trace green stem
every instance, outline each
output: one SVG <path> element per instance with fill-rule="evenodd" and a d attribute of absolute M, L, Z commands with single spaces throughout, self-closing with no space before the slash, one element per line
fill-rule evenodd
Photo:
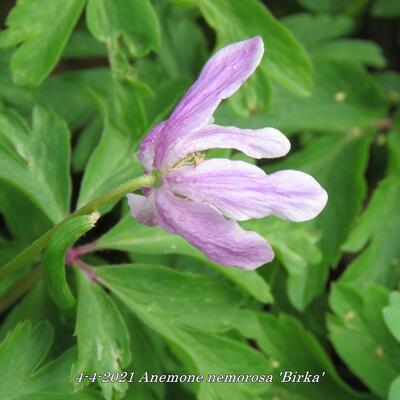
<path fill-rule="evenodd" d="M 9 262 L 4 267 L 0 268 L 0 279 L 4 278 L 26 264 L 42 251 L 52 236 L 57 227 L 69 219 L 77 216 L 90 214 L 113 202 L 118 200 L 128 193 L 144 187 L 151 187 L 159 184 L 159 177 L 155 174 L 150 175 L 145 175 L 131 179 L 123 183 L 112 190 L 95 199 L 70 215 L 58 224 L 51 228 L 29 246 L 26 248 Z"/>
<path fill-rule="evenodd" d="M 6 310 L 21 298 L 33 285 L 36 282 L 42 277 L 41 265 L 37 265 L 31 269 L 27 275 L 20 280 L 15 283 L 3 296 L 0 301 L 0 314 Z"/>

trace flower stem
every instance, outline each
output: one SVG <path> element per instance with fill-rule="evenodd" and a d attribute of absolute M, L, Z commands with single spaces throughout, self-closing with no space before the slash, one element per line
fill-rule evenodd
<path fill-rule="evenodd" d="M 8 263 L 4 267 L 0 268 L 0 280 L 21 267 L 26 264 L 42 251 L 52 236 L 57 227 L 66 221 L 74 217 L 89 214 L 121 198 L 126 194 L 144 187 L 151 187 L 158 184 L 158 176 L 151 174 L 153 175 L 145 175 L 131 179 L 125 182 L 108 192 L 93 200 L 81 208 L 71 214 L 58 224 L 51 228 L 35 241 L 15 257 Z"/>

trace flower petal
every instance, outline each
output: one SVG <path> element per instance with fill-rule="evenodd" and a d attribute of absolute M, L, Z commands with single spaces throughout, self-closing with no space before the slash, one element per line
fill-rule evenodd
<path fill-rule="evenodd" d="M 228 217 L 237 220 L 246 220 L 252 218 L 259 218 L 273 214 L 285 219 L 296 221 L 305 221 L 313 218 L 321 212 L 327 201 L 327 194 L 314 178 L 303 172 L 291 170 L 280 171 L 270 175 L 266 175 L 263 170 L 253 165 L 240 161 L 235 161 L 223 159 L 211 159 L 194 166 L 181 167 L 171 171 L 164 177 L 164 185 L 176 194 L 205 203 L 215 208 Z"/>
<path fill-rule="evenodd" d="M 153 167 L 155 152 L 155 144 L 159 135 L 161 132 L 165 124 L 164 120 L 153 127 L 143 140 L 140 145 L 140 149 L 138 153 L 138 158 L 144 167 L 146 173 L 150 171 Z"/>
<path fill-rule="evenodd" d="M 190 88 L 178 104 L 166 123 L 166 128 L 157 141 L 156 148 L 156 167 L 160 166 L 165 155 L 173 144 L 182 136 L 200 128 L 209 123 L 215 110 L 223 99 L 227 98 L 237 91 L 243 83 L 254 71 L 261 60 L 264 49 L 261 37 L 256 37 L 229 45 L 221 49 L 207 62 L 196 81 Z"/>
<path fill-rule="evenodd" d="M 247 269 L 254 269 L 272 260 L 274 256 L 272 249 L 265 239 L 256 233 L 243 230 L 235 221 L 227 220 L 215 210 L 203 204 L 177 197 L 170 191 L 165 189 L 157 191 L 156 204 L 160 226 L 171 233 L 180 235 L 193 245 L 202 251 L 211 261 L 228 266 L 235 266 Z"/>
<path fill-rule="evenodd" d="M 226 127 L 215 125 L 208 125 L 200 130 L 196 131 L 184 136 L 171 148 L 163 162 L 162 168 L 167 169 L 171 167 L 177 162 L 189 154 L 199 151 L 218 148 L 233 148 L 241 151 L 247 155 L 254 158 L 271 158 L 284 156 L 290 151 L 290 143 L 286 136 L 276 129 L 272 128 L 265 128 L 253 130 L 249 129 L 242 129 L 235 127 Z"/>
<path fill-rule="evenodd" d="M 158 223 L 157 215 L 155 205 L 155 191 L 153 190 L 148 197 L 130 193 L 127 196 L 128 202 L 132 216 L 137 219 L 143 224 L 149 226 L 156 226 Z"/>

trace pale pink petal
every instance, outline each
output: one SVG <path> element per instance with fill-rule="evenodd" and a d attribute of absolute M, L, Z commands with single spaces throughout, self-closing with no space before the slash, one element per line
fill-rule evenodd
<path fill-rule="evenodd" d="M 215 125 L 208 125 L 200 130 L 196 131 L 184 136 L 178 141 L 174 145 L 167 154 L 163 162 L 162 168 L 167 169 L 171 167 L 177 162 L 189 154 L 195 152 L 218 148 L 230 148 L 238 150 L 253 158 L 271 158 L 284 156 L 290 151 L 290 143 L 286 136 L 276 129 L 272 128 L 265 128 L 253 130 L 249 129 L 242 129 L 234 127 L 226 127 Z"/>
<path fill-rule="evenodd" d="M 254 71 L 260 62 L 264 51 L 263 40 L 257 36 L 252 38 L 226 46 L 219 51 L 207 62 L 196 81 L 181 100 L 167 121 L 163 133 L 158 139 L 156 145 L 156 167 L 160 166 L 165 155 L 171 147 L 180 137 L 204 126 L 212 120 L 213 113 L 223 99 L 227 98 L 237 91 L 243 83 Z"/>
<path fill-rule="evenodd" d="M 165 124 L 164 120 L 153 127 L 143 140 L 140 145 L 140 149 L 138 153 L 138 158 L 144 167 L 146 173 L 153 169 L 154 158 L 155 154 L 155 143 Z"/>
<path fill-rule="evenodd" d="M 273 260 L 274 255 L 271 248 L 265 239 L 256 233 L 243 230 L 235 221 L 227 220 L 215 210 L 203 204 L 177 197 L 165 188 L 156 193 L 156 204 L 160 226 L 171 233 L 181 236 L 194 246 L 201 250 L 211 261 L 228 266 L 235 266 L 245 269 L 254 269 Z"/>
<path fill-rule="evenodd" d="M 180 196 L 184 196 L 193 200 L 205 203 L 215 208 L 228 217 L 237 220 L 244 220 L 264 217 L 272 214 L 282 218 L 297 221 L 305 221 L 313 218 L 321 212 L 327 201 L 327 194 L 314 178 L 307 174 L 299 171 L 287 170 L 268 175 L 261 169 L 256 166 L 240 161 L 235 161 L 224 159 L 209 159 L 196 166 L 192 165 L 178 168 L 169 172 L 164 178 L 164 186 Z"/>
<path fill-rule="evenodd" d="M 155 206 L 155 191 L 153 190 L 148 197 L 130 193 L 127 196 L 128 202 L 132 216 L 137 219 L 143 224 L 149 226 L 156 226 L 158 223 L 157 218 L 157 214 Z"/>

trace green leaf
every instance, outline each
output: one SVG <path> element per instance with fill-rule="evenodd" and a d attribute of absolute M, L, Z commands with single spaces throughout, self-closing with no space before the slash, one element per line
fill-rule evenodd
<path fill-rule="evenodd" d="M 17 325 L 0 344 L 0 366 L 2 373 L 0 380 L 0 395 L 2 400 L 43 400 L 48 399 L 65 400 L 69 399 L 78 400 L 94 400 L 99 399 L 95 392 L 85 390 L 75 394 L 72 382 L 69 377 L 72 362 L 75 356 L 75 350 L 71 349 L 65 352 L 58 358 L 41 367 L 41 365 L 53 342 L 53 330 L 48 322 L 37 323 L 34 328 L 29 320 Z"/>
<path fill-rule="evenodd" d="M 105 43 L 109 46 L 120 37 L 123 41 L 125 46 L 129 49 L 130 54 L 134 56 L 144 56 L 151 50 L 157 50 L 159 45 L 160 37 L 159 27 L 157 17 L 151 3 L 147 0 L 115 0 L 111 1 L 105 0 L 89 0 L 87 8 L 87 24 L 90 31 L 96 39 Z"/>
<path fill-rule="evenodd" d="M 337 352 L 354 374 L 358 376 L 368 388 L 378 395 L 386 398 L 390 383 L 398 375 L 400 368 L 400 345 L 391 334 L 387 328 L 383 319 L 382 310 L 388 303 L 388 291 L 382 287 L 368 286 L 363 290 L 352 288 L 342 284 L 336 284 L 333 289 L 330 296 L 330 305 L 335 315 L 330 315 L 328 319 L 329 336 Z"/>
<path fill-rule="evenodd" d="M 116 225 L 98 240 L 96 244 L 99 249 L 110 249 L 137 253 L 142 254 L 180 254 L 194 257 L 209 265 L 234 282 L 244 290 L 258 300 L 264 303 L 272 302 L 272 297 L 268 284 L 258 275 L 256 271 L 243 271 L 236 268 L 229 268 L 220 266 L 210 262 L 206 258 L 201 252 L 187 243 L 184 239 L 179 236 L 168 233 L 157 227 L 148 227 L 139 223 L 128 214 Z"/>
<path fill-rule="evenodd" d="M 78 209 L 95 198 L 133 176 L 140 173 L 142 169 L 134 155 L 134 146 L 138 141 L 145 128 L 145 116 L 141 102 L 135 86 L 129 83 L 116 83 L 113 88 L 113 96 L 107 104 L 102 98 L 97 97 L 104 116 L 104 130 L 99 142 L 88 162 L 81 185 L 77 206 Z"/>
<path fill-rule="evenodd" d="M 355 24 L 352 18 L 342 15 L 338 15 L 318 14 L 314 15 L 306 13 L 302 13 L 298 14 L 292 14 L 282 19 L 281 21 L 306 48 L 310 49 L 332 39 L 343 36 L 352 32 Z"/>
<path fill-rule="evenodd" d="M 337 40 L 326 43 L 313 50 L 312 54 L 315 56 L 322 57 L 328 60 L 335 60 L 378 68 L 382 68 L 386 66 L 386 61 L 381 48 L 375 43 L 371 41 L 356 39 L 344 39 L 342 40 Z"/>
<path fill-rule="evenodd" d="M 19 0 L 9 15 L 6 22 L 8 29 L 0 33 L 0 47 L 7 47 L 20 45 L 14 52 L 11 63 L 14 81 L 19 84 L 39 85 L 56 65 L 85 4 L 85 0 L 70 0 L 67 4 L 62 0 L 54 0 L 50 3 L 45 0 Z"/>
<path fill-rule="evenodd" d="M 258 352 L 243 344 L 216 334 L 237 325 L 241 319 L 238 307 L 243 302 L 239 292 L 226 282 L 204 276 L 180 273 L 161 266 L 141 265 L 115 265 L 96 268 L 95 273 L 110 290 L 132 311 L 151 328 L 180 349 L 180 353 L 191 373 L 198 373 L 206 376 L 211 373 L 218 374 L 266 374 L 265 360 Z M 247 399 L 250 393 L 258 393 L 266 389 L 260 385 L 238 384 L 223 384 L 213 385 L 205 383 L 200 385 L 199 399 L 213 399 L 224 398 Z"/>
<path fill-rule="evenodd" d="M 3 266 L 8 262 L 16 255 L 26 247 L 26 242 L 6 240 L 0 236 L 0 265 Z M 26 273 L 28 268 L 26 267 L 19 270 L 15 271 L 4 279 L 0 281 L 0 295 L 2 295 L 8 291 L 16 281 L 22 278 Z"/>
<path fill-rule="evenodd" d="M 386 115 L 388 102 L 372 77 L 356 65 L 342 62 L 317 58 L 313 60 L 315 72 L 315 84 L 312 96 L 299 98 L 278 87 L 274 86 L 274 100 L 267 112 L 259 112 L 248 118 L 244 119 L 233 115 L 226 106 L 220 107 L 216 115 L 217 123 L 249 128 L 260 128 L 266 125 L 275 127 L 288 134 L 307 131 L 318 132 L 332 132 L 337 133 L 352 132 L 356 135 L 366 128 L 375 128 L 379 120 Z"/>
<path fill-rule="evenodd" d="M 147 385 L 137 382 L 138 378 L 143 375 L 146 371 L 150 374 L 156 374 L 161 375 L 164 371 L 162 365 L 163 357 L 168 357 L 168 355 L 163 353 L 167 348 L 164 342 L 160 346 L 160 338 L 151 331 L 145 327 L 143 323 L 134 316 L 127 307 L 121 305 L 121 310 L 130 334 L 130 351 L 132 355 L 132 359 L 130 365 L 125 370 L 135 372 L 135 380 L 130 384 L 125 398 L 132 400 L 141 399 L 145 400 L 154 398 L 161 399 L 165 397 L 165 383 L 154 383 Z"/>
<path fill-rule="evenodd" d="M 208 52 L 206 38 L 201 28 L 196 22 L 196 18 L 198 18 L 198 12 L 193 12 L 193 9 L 185 9 L 172 6 L 167 2 L 159 2 L 155 4 L 160 18 L 162 33 L 161 38 L 162 42 L 159 51 L 159 58 L 161 63 L 170 76 L 180 76 L 184 75 L 193 78 L 202 67 L 207 58 Z"/>
<path fill-rule="evenodd" d="M 373 16 L 382 17 L 396 17 L 400 15 L 400 5 L 398 1 L 396 0 L 375 0 L 373 4 L 372 10 L 372 14 Z"/>
<path fill-rule="evenodd" d="M 78 139 L 73 150 L 72 159 L 72 164 L 74 172 L 81 172 L 84 170 L 91 155 L 94 150 L 99 142 L 102 130 L 102 121 L 98 118 L 94 118 L 82 131 L 79 135 Z"/>
<path fill-rule="evenodd" d="M 94 57 L 101 57 L 103 58 L 107 56 L 107 50 L 104 44 L 100 43 L 86 30 L 80 29 L 82 30 L 75 30 L 72 34 L 71 38 L 65 49 L 63 54 L 63 58 L 70 59 L 84 59 Z"/>
<path fill-rule="evenodd" d="M 14 186 L 32 200 L 49 218 L 53 222 L 59 222 L 69 211 L 71 187 L 69 172 L 70 151 L 69 132 L 64 122 L 55 114 L 36 107 L 33 112 L 32 119 L 32 129 L 14 112 L 4 110 L 0 112 L 0 179 L 5 181 Z"/>
<path fill-rule="evenodd" d="M 400 109 L 398 109 L 393 117 L 393 126 L 387 138 L 388 146 L 388 159 L 387 176 L 400 176 Z M 399 101 L 400 99 L 400 89 L 398 93 L 399 95 Z"/>
<path fill-rule="evenodd" d="M 20 388 L 20 393 L 18 393 L 18 384 L 20 384 L 33 373 L 41 363 L 48 352 L 53 340 L 53 331 L 49 323 L 44 323 L 38 324 L 33 328 L 29 320 L 16 326 L 14 330 L 3 340 L 0 346 L 0 367 L 3 372 L 0 378 L 0 393 L 2 399 L 11 399 L 23 394 L 23 388 Z"/>
<path fill-rule="evenodd" d="M 270 364 L 274 369 L 274 383 L 272 393 L 276 397 L 300 400 L 317 399 L 321 398 L 334 400 L 338 399 L 345 400 L 360 398 L 366 399 L 365 395 L 359 395 L 344 383 L 336 371 L 332 362 L 314 336 L 305 330 L 298 320 L 288 315 L 283 314 L 276 316 L 269 314 L 259 314 L 259 331 L 255 338 L 259 346 L 269 357 Z M 279 374 L 283 371 L 291 371 L 292 373 L 303 374 L 307 371 L 311 374 L 320 374 L 319 384 L 293 384 L 281 382 L 282 375 Z"/>
<path fill-rule="evenodd" d="M 240 316 L 237 310 L 243 301 L 240 291 L 236 289 L 229 283 L 221 279 L 217 280 L 207 276 L 181 273 L 165 267 L 148 265 L 132 264 L 117 265 L 95 268 L 95 274 L 106 281 L 108 286 L 117 289 L 115 293 L 118 297 L 131 300 L 137 302 L 137 306 L 148 304 L 144 309 L 148 315 L 160 315 L 171 324 L 178 326 L 182 325 L 209 332 L 222 332 L 234 325 Z"/>
<path fill-rule="evenodd" d="M 84 275 L 80 273 L 79 280 L 79 296 L 76 326 L 76 332 L 78 347 L 77 360 L 73 367 L 72 378 L 73 378 L 83 371 L 85 375 L 91 375 L 95 373 L 102 375 L 107 371 L 117 372 L 122 370 L 129 365 L 130 360 L 129 339 L 129 333 L 125 324 L 118 310 L 111 299 L 98 284 L 90 280 Z M 99 384 L 106 399 L 111 400 L 114 390 L 122 394 L 127 390 L 128 386 L 126 383 L 102 383 L 100 379 Z M 76 387 L 82 386 L 77 384 Z"/>
<path fill-rule="evenodd" d="M 378 83 L 385 94 L 393 104 L 398 104 L 400 101 L 400 73 L 393 71 L 383 71 L 375 74 L 374 73 L 374 77 Z M 400 115 L 397 111 L 397 118 L 398 120 Z"/>
<path fill-rule="evenodd" d="M 39 88 L 23 87 L 13 84 L 10 72 L 7 68 L 2 69 L 1 65 L 5 67 L 9 59 L 8 52 L 4 52 L 0 51 L 0 84 L 2 88 L 0 93 L 0 97 L 4 99 L 6 105 L 14 107 L 25 116 L 28 116 L 35 105 L 39 105 L 45 108 L 56 111 L 60 116 L 66 120 L 72 131 L 82 126 L 94 114 L 95 110 L 91 97 L 88 95 L 87 86 L 94 86 L 96 82 L 104 88 L 106 93 L 108 89 L 107 84 L 107 76 L 102 69 L 72 71 L 50 76 Z"/>
<path fill-rule="evenodd" d="M 299 310 L 304 310 L 314 292 L 308 287 L 312 278 L 316 279 L 321 268 L 320 263 L 322 256 L 317 243 L 320 238 L 316 231 L 308 228 L 302 225 L 269 217 L 264 219 L 251 220 L 242 224 L 247 230 L 253 230 L 265 237 L 272 246 L 277 257 L 285 267 L 288 273 L 287 288 L 288 297 L 293 305 Z"/>
<path fill-rule="evenodd" d="M 389 389 L 388 400 L 397 400 L 400 396 L 400 376 L 398 376 L 392 383 Z"/>
<path fill-rule="evenodd" d="M 375 283 L 382 284 L 389 287 L 395 287 L 399 281 L 400 275 L 400 250 L 397 239 L 399 235 L 400 217 L 398 211 L 398 201 L 400 194 L 400 179 L 397 177 L 390 177 L 380 182 L 371 199 L 366 210 L 357 223 L 344 246 L 344 250 L 354 252 L 360 251 L 365 246 L 364 250 L 348 267 L 341 278 L 342 282 L 359 287 L 360 284 L 371 283 Z"/>
<path fill-rule="evenodd" d="M 257 73 L 274 80 L 281 85 L 297 94 L 304 95 L 309 94 L 312 86 L 312 71 L 310 62 L 304 50 L 286 28 L 277 21 L 263 4 L 257 0 L 240 1 L 218 0 L 201 0 L 196 3 L 210 26 L 217 31 L 218 47 L 243 39 L 258 35 L 262 36 L 266 47 L 266 53 Z"/>
<path fill-rule="evenodd" d="M 367 0 L 298 0 L 296 1 L 306 8 L 317 13 L 343 13 L 351 15 L 355 15 L 362 11 L 366 4 L 367 4 Z"/>
<path fill-rule="evenodd" d="M 73 328 L 66 325 L 58 311 L 49 297 L 44 284 L 43 280 L 39 280 L 31 289 L 9 312 L 5 320 L 0 328 L 0 340 L 2 339 L 19 324 L 24 322 L 29 319 L 33 325 L 40 323 L 45 319 L 50 322 L 54 330 L 55 339 L 51 349 L 51 355 L 59 355 L 74 344 L 73 335 Z M 64 379 L 70 379 L 66 375 Z"/>
<path fill-rule="evenodd" d="M 383 309 L 383 314 L 384 320 L 388 328 L 395 338 L 400 342 L 400 292 L 391 292 L 389 299 L 389 305 Z"/>
<path fill-rule="evenodd" d="M 45 215 L 44 211 L 37 207 L 27 196 L 22 193 L 14 186 L 12 184 L 5 181 L 0 181 L 0 210 L 5 220 L 8 229 L 15 239 L 28 242 L 37 238 L 48 229 L 52 226 L 49 218 Z M 29 221 L 29 229 L 26 229 L 26 221 Z M 1 261 L 0 265 L 4 265 Z"/>

